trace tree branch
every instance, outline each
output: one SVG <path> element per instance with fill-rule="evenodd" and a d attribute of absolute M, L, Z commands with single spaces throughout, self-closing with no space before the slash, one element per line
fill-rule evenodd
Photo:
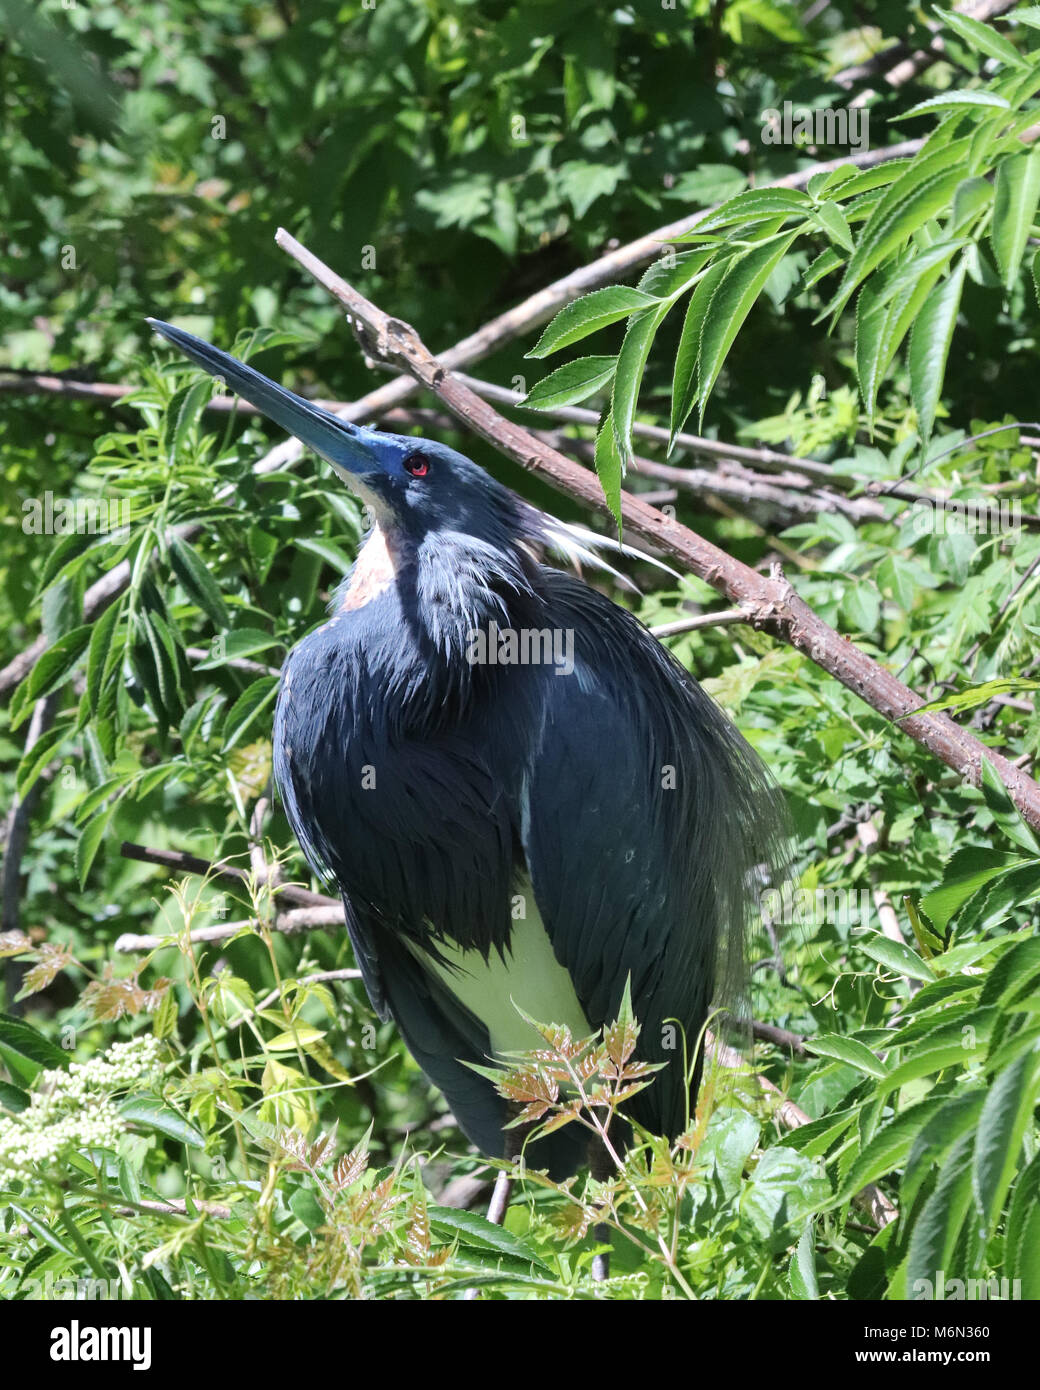
<path fill-rule="evenodd" d="M 563 304 L 596 287 L 623 276 L 657 258 L 669 240 L 690 229 L 717 209 L 715 204 L 665 226 L 607 254 L 560 279 L 488 323 L 441 354 L 441 366 L 452 369 L 477 361 L 551 317 Z M 862 169 L 918 152 L 925 142 L 920 138 L 817 163 L 762 187 L 804 188 L 814 174 L 851 164 Z M 401 375 L 336 413 L 356 423 L 381 416 L 416 394 L 418 383 Z M 83 623 L 92 622 L 113 598 L 124 592 L 130 581 L 130 564 L 122 561 L 87 591 L 84 601 Z M 42 635 L 0 671 L 0 695 L 22 681 L 49 643 Z M 303 455 L 303 445 L 293 437 L 272 448 L 253 468 L 258 477 L 293 465 Z M 178 529 L 177 534 L 188 543 L 201 533 L 201 526 L 193 524 Z"/>
<path fill-rule="evenodd" d="M 622 491 L 621 516 L 633 533 L 666 551 L 735 604 L 749 608 L 754 624 L 792 645 L 975 786 L 980 782 L 983 757 L 991 760 L 1019 809 L 1034 828 L 1040 829 L 1040 786 L 1002 755 L 989 748 L 943 713 L 914 713 L 926 702 L 892 673 L 827 624 L 803 602 L 777 565 L 767 579 L 675 520 Z M 440 399 L 448 409 L 492 445 L 563 492 L 602 512 L 608 510 L 597 477 L 494 410 L 431 354 L 412 327 L 380 310 L 281 228 L 275 241 L 348 311 L 355 325 L 361 325 L 366 346 L 381 358 L 397 364 Z"/>

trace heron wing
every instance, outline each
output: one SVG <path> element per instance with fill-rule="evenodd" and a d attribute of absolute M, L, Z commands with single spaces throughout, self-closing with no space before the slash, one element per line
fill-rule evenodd
<path fill-rule="evenodd" d="M 545 669 L 542 726 L 522 799 L 523 842 L 536 900 L 557 957 L 569 971 L 579 1000 L 593 1028 L 616 1019 L 626 983 L 630 979 L 634 1012 L 642 1027 L 640 1056 L 668 1067 L 633 1104 L 633 1115 L 655 1131 L 675 1134 L 686 1124 L 688 1089 L 683 1059 L 683 1033 L 690 1062 L 715 990 L 720 952 L 727 943 L 739 957 L 745 912 L 745 877 L 772 793 L 758 760 L 714 703 L 634 618 L 579 581 L 554 570 L 547 579 L 553 624 L 573 633 L 574 670 L 568 675 Z"/>

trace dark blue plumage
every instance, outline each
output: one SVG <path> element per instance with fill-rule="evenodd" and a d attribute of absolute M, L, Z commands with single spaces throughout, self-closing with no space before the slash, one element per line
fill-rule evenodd
<path fill-rule="evenodd" d="M 285 665 L 275 720 L 275 774 L 291 824 L 313 867 L 339 884 L 353 947 L 374 1009 L 395 1019 L 414 1058 L 446 1097 L 465 1133 L 487 1154 L 502 1154 L 506 1106 L 490 1083 L 465 1064 L 485 1063 L 509 1030 L 510 995 L 545 1023 L 559 1006 L 594 1029 L 616 1017 L 628 978 L 645 1060 L 669 1064 L 630 1105 L 634 1119 L 672 1137 L 687 1125 L 691 1098 L 679 1023 L 691 1057 L 711 1005 L 721 953 L 740 955 L 753 866 L 771 853 L 777 818 L 776 798 L 756 757 L 710 699 L 634 618 L 577 578 L 544 564 L 541 553 L 555 526 L 460 455 L 437 443 L 347 426 L 181 331 L 157 325 L 170 340 L 332 461 L 371 507 L 377 523 L 327 622 L 297 646 Z M 475 634 L 548 632 L 558 643 L 529 665 L 473 661 Z M 583 1161 L 583 1133 L 572 1125 L 534 1144 L 529 1159 L 562 1175 Z M 508 997 L 484 1000 L 482 988 Z"/>

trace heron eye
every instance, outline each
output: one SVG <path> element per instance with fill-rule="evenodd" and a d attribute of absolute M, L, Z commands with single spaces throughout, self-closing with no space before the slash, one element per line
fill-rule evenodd
<path fill-rule="evenodd" d="M 405 469 L 414 477 L 422 478 L 428 475 L 430 465 L 427 456 L 418 451 L 407 456 L 404 462 Z"/>

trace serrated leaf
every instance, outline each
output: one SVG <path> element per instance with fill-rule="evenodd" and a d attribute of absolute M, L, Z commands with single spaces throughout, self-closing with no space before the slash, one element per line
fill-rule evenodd
<path fill-rule="evenodd" d="M 1008 678 L 989 681 L 976 686 L 971 686 L 920 706 L 909 712 L 904 718 L 917 714 L 944 711 L 964 712 L 988 703 L 996 696 L 1040 689 L 1040 682 L 1022 678 Z"/>
<path fill-rule="evenodd" d="M 868 1184 L 878 1180 L 899 1167 L 905 1162 L 913 1144 L 925 1125 L 939 1110 L 945 1102 L 943 1098 L 929 1098 L 904 1110 L 874 1135 L 855 1160 L 834 1200 L 835 1205 L 843 1205 Z"/>
<path fill-rule="evenodd" d="M 904 112 L 889 118 L 893 122 L 908 119 L 919 114 L 968 107 L 981 107 L 1005 110 L 1010 110 L 1010 103 L 993 93 L 982 90 L 969 92 L 952 91 L 920 102 Z"/>
<path fill-rule="evenodd" d="M 92 631 L 91 625 L 82 625 L 69 632 L 41 654 L 27 680 L 27 696 L 30 701 L 47 695 L 61 687 L 70 677 L 89 643 Z"/>
<path fill-rule="evenodd" d="M 429 1209 L 430 1229 L 443 1237 L 458 1239 L 460 1247 L 491 1251 L 518 1260 L 548 1272 L 553 1272 L 532 1247 L 519 1237 L 474 1212 L 431 1205 Z"/>
<path fill-rule="evenodd" d="M 996 173 L 993 217 L 990 230 L 991 242 L 1006 292 L 1010 292 L 1014 285 L 1040 201 L 1040 150 L 1033 149 L 1000 161 Z"/>
<path fill-rule="evenodd" d="M 959 35 L 973 51 L 982 53 L 1014 67 L 1023 68 L 1030 66 L 1027 59 L 1005 38 L 987 25 L 967 15 L 935 8 L 934 12 L 946 26 Z"/>
<path fill-rule="evenodd" d="M 856 1039 L 835 1034 L 827 1034 L 810 1040 L 807 1044 L 809 1050 L 817 1056 L 830 1058 L 851 1065 L 860 1071 L 879 1079 L 886 1077 L 886 1067 L 870 1049 Z"/>
<path fill-rule="evenodd" d="M 638 395 L 651 345 L 658 329 L 671 306 L 669 301 L 632 316 L 617 361 L 612 397 L 611 417 L 616 445 L 624 471 L 631 459 L 631 430 L 635 415 Z"/>
<path fill-rule="evenodd" d="M 124 1100 L 118 1107 L 120 1115 L 128 1122 L 142 1128 L 152 1130 L 193 1148 L 205 1148 L 205 1139 L 203 1135 L 158 1097 L 137 1095 Z"/>
<path fill-rule="evenodd" d="M 913 979 L 929 982 L 936 977 L 924 960 L 908 946 L 880 935 L 867 938 L 857 938 L 857 943 L 863 952 L 889 969 Z"/>
<path fill-rule="evenodd" d="M 208 376 L 179 389 L 174 395 L 167 409 L 163 423 L 162 440 L 163 450 L 170 465 L 176 465 L 188 434 L 205 404 L 213 394 L 213 383 Z"/>
<path fill-rule="evenodd" d="M 89 641 L 86 680 L 86 693 L 88 705 L 92 713 L 96 714 L 105 677 L 109 674 L 114 664 L 115 631 L 122 612 L 122 602 L 117 600 L 109 605 L 94 623 Z"/>
<path fill-rule="evenodd" d="M 274 700 L 279 684 L 278 678 L 273 676 L 261 676 L 250 684 L 228 711 L 225 717 L 222 730 L 225 751 L 232 749 L 254 725 L 265 708 Z"/>
<path fill-rule="evenodd" d="M 176 536 L 170 540 L 169 552 L 171 567 L 188 596 L 211 620 L 217 628 L 222 629 L 229 625 L 230 617 L 222 594 L 213 576 L 194 548 Z"/>
<path fill-rule="evenodd" d="M 731 263 L 712 297 L 702 329 L 699 362 L 698 408 L 702 414 L 734 339 L 769 277 L 792 245 L 797 233 L 792 233 L 775 241 L 769 241 L 755 247 Z"/>
<path fill-rule="evenodd" d="M 834 202 L 824 202 L 814 209 L 812 215 L 815 220 L 836 245 L 849 252 L 854 251 L 854 243 L 848 223 L 843 213 Z"/>
<path fill-rule="evenodd" d="M 0 1055 L 9 1068 L 28 1084 L 43 1070 L 66 1070 L 69 1064 L 69 1054 L 57 1046 L 36 1029 L 22 1020 L 0 1012 Z"/>
<path fill-rule="evenodd" d="M 695 240 L 717 229 L 737 224 L 752 225 L 759 222 L 800 213 L 805 214 L 812 213 L 811 200 L 801 191 L 779 188 L 746 190 L 723 203 L 716 211 L 700 221 L 690 232 L 673 239 L 678 242 Z"/>
<path fill-rule="evenodd" d="M 958 1141 L 940 1171 L 937 1183 L 913 1225 L 910 1236 L 906 1278 L 911 1287 L 920 1279 L 934 1283 L 938 1271 L 948 1270 L 955 1245 L 971 1203 L 971 1171 L 970 1160 L 972 1137 L 969 1133 Z"/>
<path fill-rule="evenodd" d="M 683 429 L 696 400 L 699 360 L 702 328 L 712 296 L 727 272 L 727 261 L 718 261 L 706 274 L 692 295 L 687 308 L 676 357 L 672 386 L 669 453 L 676 435 Z"/>
<path fill-rule="evenodd" d="M 1040 855 L 1040 843 L 1016 807 L 994 763 L 988 758 L 983 758 L 981 765 L 981 788 L 986 805 L 996 823 L 1007 837 L 1030 855 Z"/>
<path fill-rule="evenodd" d="M 977 1212 L 987 1236 L 993 1233 L 1017 1166 L 1024 1136 L 1037 1100 L 1037 1057 L 1035 1049 L 1031 1049 L 994 1077 L 982 1109 L 975 1141 L 972 1163 L 972 1188 Z"/>
<path fill-rule="evenodd" d="M 1005 1236 L 1005 1268 L 1009 1277 L 1021 1282 L 1020 1295 L 1023 1300 L 1036 1301 L 1040 1296 L 1040 1154 L 1037 1154 L 1016 1181 L 1007 1220 Z"/>
<path fill-rule="evenodd" d="M 944 931 L 958 910 L 993 879 L 1024 866 L 1026 862 L 1021 856 L 980 847 L 970 846 L 956 852 L 945 868 L 942 883 L 922 900 L 922 908 L 939 931 Z"/>
<path fill-rule="evenodd" d="M 802 1300 L 817 1300 L 819 1296 L 811 1227 L 807 1226 L 803 1232 L 789 1266 L 789 1282 L 795 1298 Z"/>
<path fill-rule="evenodd" d="M 918 430 L 923 445 L 929 441 L 945 373 L 946 365 L 960 303 L 966 266 L 963 259 L 949 276 L 926 300 L 914 325 L 910 341 L 909 364 L 912 400 L 917 414 Z"/>
<path fill-rule="evenodd" d="M 296 548 L 318 556 L 331 566 L 341 575 L 347 575 L 355 562 L 339 547 L 330 541 L 320 537 L 296 537 L 293 542 Z"/>
<path fill-rule="evenodd" d="M 964 159 L 967 153 L 968 140 L 959 140 L 923 159 L 918 158 L 884 192 L 861 231 L 838 290 L 823 315 L 837 317 L 862 280 L 909 239 L 911 235 L 945 207 L 964 178 Z"/>
<path fill-rule="evenodd" d="M 597 436 L 595 448 L 595 466 L 607 503 L 616 522 L 620 534 L 622 527 L 621 504 L 621 486 L 624 470 L 623 462 L 617 445 L 612 414 L 608 413 Z"/>
<path fill-rule="evenodd" d="M 522 403 L 526 409 L 550 410 L 582 401 L 607 386 L 613 378 L 617 359 L 609 356 L 592 356 L 578 359 L 557 369 L 535 384 Z"/>
<path fill-rule="evenodd" d="M 529 358 L 542 358 L 588 336 L 592 333 L 655 303 L 654 298 L 628 286 L 610 286 L 592 292 L 565 306 L 547 326 L 535 347 L 525 355 Z"/>
<path fill-rule="evenodd" d="M 85 887 L 90 871 L 118 802 L 114 803 L 100 812 L 85 826 L 78 837 L 75 855 L 77 873 L 81 889 Z"/>

